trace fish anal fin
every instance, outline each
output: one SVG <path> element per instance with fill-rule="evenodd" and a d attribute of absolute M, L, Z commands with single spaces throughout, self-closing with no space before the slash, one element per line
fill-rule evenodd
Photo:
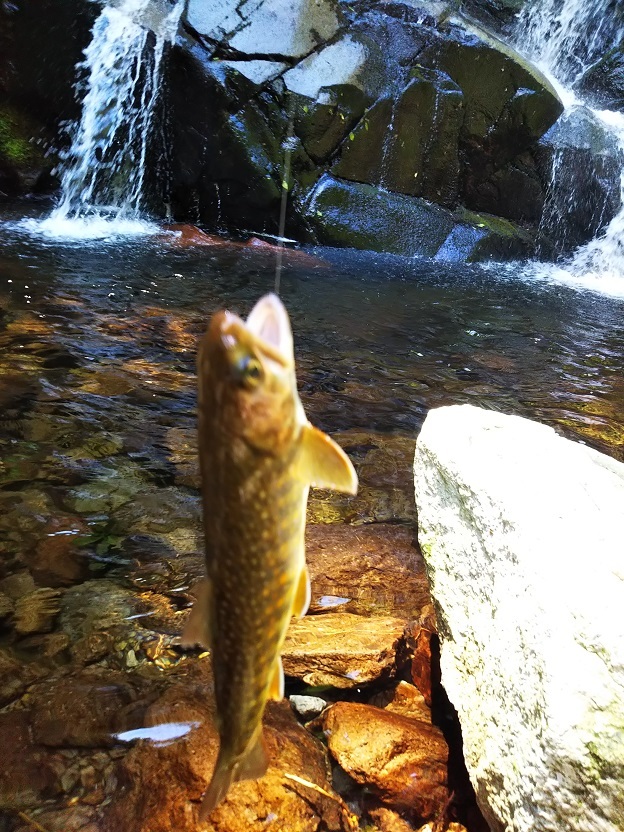
<path fill-rule="evenodd" d="M 296 591 L 295 597 L 293 602 L 292 615 L 300 618 L 305 615 L 309 607 L 311 599 L 311 587 L 309 573 L 306 565 L 304 564 L 299 577 L 299 582 Z"/>
<path fill-rule="evenodd" d="M 279 655 L 276 660 L 270 686 L 268 693 L 268 698 L 273 700 L 280 701 L 284 698 L 284 676 L 281 658 Z"/>
<path fill-rule="evenodd" d="M 197 645 L 210 649 L 212 640 L 210 629 L 210 610 L 212 603 L 212 586 L 210 581 L 207 577 L 193 587 L 196 598 L 188 618 L 181 637 L 181 646 L 190 647 Z"/>
<path fill-rule="evenodd" d="M 266 772 L 268 768 L 268 758 L 262 732 L 261 730 L 253 742 L 251 742 L 243 757 L 236 767 L 234 780 L 236 781 L 257 779 L 263 776 Z M 281 661 L 280 663 L 280 673 L 281 671 Z"/>
<path fill-rule="evenodd" d="M 315 487 L 331 489 L 351 494 L 356 494 L 358 483 L 357 476 L 351 462 L 343 450 L 328 435 L 307 423 L 303 428 L 300 468 L 301 477 Z"/>

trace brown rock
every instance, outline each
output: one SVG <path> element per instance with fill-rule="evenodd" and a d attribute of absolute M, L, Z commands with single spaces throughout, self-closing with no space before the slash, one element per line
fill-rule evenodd
<path fill-rule="evenodd" d="M 445 808 L 448 796 L 447 783 L 448 749 L 440 730 L 430 724 L 395 714 L 367 705 L 356 703 L 340 702 L 325 711 L 321 718 L 331 754 L 345 771 L 358 782 L 367 785 L 384 804 L 403 811 L 422 822 L 438 816 Z"/>
<path fill-rule="evenodd" d="M 2 739 L 2 753 L 0 757 L 0 808 L 9 808 L 17 810 L 40 805 L 43 800 L 61 792 L 60 778 L 62 770 L 59 766 L 57 757 L 37 748 L 30 735 L 27 712 L 21 711 L 12 711 L 0 714 L 0 735 Z"/>
<path fill-rule="evenodd" d="M 148 702 L 141 698 L 141 690 L 145 684 L 120 672 L 97 668 L 83 670 L 79 675 L 54 680 L 52 684 L 47 681 L 37 686 L 32 690 L 30 699 L 32 735 L 35 742 L 45 746 L 58 747 L 103 747 L 114 745 L 117 741 L 114 734 L 141 726 Z M 152 701 L 158 694 L 157 688 L 151 696 Z"/>
<path fill-rule="evenodd" d="M 306 531 L 306 554 L 312 582 L 312 604 L 317 606 L 323 597 L 334 596 L 350 599 L 358 608 L 388 615 L 402 615 L 407 619 L 419 618 L 425 606 L 431 604 L 430 591 L 422 556 L 414 544 L 414 532 L 410 527 L 393 524 L 373 524 L 364 526 L 328 525 L 310 525 Z"/>
<path fill-rule="evenodd" d="M 3 593 L 0 593 L 0 622 L 11 616 L 14 610 L 14 603 L 8 596 Z"/>
<path fill-rule="evenodd" d="M 431 723 L 431 711 L 422 694 L 415 686 L 401 680 L 397 685 L 374 696 L 369 703 L 374 706 L 396 714 L 425 722 Z"/>
<path fill-rule="evenodd" d="M 340 688 L 352 688 L 393 674 L 397 650 L 404 631 L 405 622 L 401 619 L 385 617 L 366 618 L 352 614 L 335 612 L 322 615 L 308 615 L 291 623 L 282 653 L 282 658 L 285 674 L 301 679 L 309 685 L 330 685 Z"/>
<path fill-rule="evenodd" d="M 15 600 L 34 591 L 36 587 L 32 576 L 28 571 L 24 571 L 16 572 L 0 581 L 0 590 L 11 599 Z"/>
<path fill-rule="evenodd" d="M 20 597 L 16 603 L 13 623 L 15 631 L 20 635 L 51 632 L 54 622 L 60 610 L 60 591 L 45 587 L 34 591 Z"/>
<path fill-rule="evenodd" d="M 145 724 L 176 723 L 187 728 L 187 732 L 177 741 L 164 745 L 141 741 L 128 753 L 118 769 L 119 789 L 115 800 L 105 811 L 100 832 L 172 832 L 198 832 L 199 828 L 219 832 L 260 832 L 269 829 L 285 832 L 347 831 L 355 828 L 349 814 L 341 800 L 330 788 L 322 745 L 298 724 L 287 703 L 269 703 L 265 720 L 265 735 L 270 764 L 265 776 L 256 781 L 246 781 L 233 785 L 225 800 L 212 814 L 205 826 L 199 826 L 197 819 L 201 797 L 211 775 L 219 745 L 213 719 L 210 672 L 208 662 L 198 662 L 176 669 L 176 680 L 162 697 L 149 708 Z M 322 793 L 285 775 L 291 774 L 321 789 Z"/>
<path fill-rule="evenodd" d="M 408 625 L 405 635 L 405 644 L 408 655 L 411 660 L 411 676 L 412 680 L 425 699 L 427 705 L 431 706 L 432 698 L 432 689 L 439 681 L 439 667 L 434 665 L 432 650 L 432 640 L 438 631 L 433 606 L 429 605 L 423 608 L 420 618 Z"/>
<path fill-rule="evenodd" d="M 78 543 L 90 533 L 89 526 L 79 517 L 54 517 L 49 520 L 42 531 L 43 537 L 27 558 L 30 570 L 36 582 L 52 587 L 67 586 L 85 579 L 88 574 L 88 563 Z"/>
<path fill-rule="evenodd" d="M 415 827 L 395 811 L 386 807 L 381 806 L 368 809 L 368 814 L 375 824 L 379 832 L 415 832 Z M 422 830 L 417 831 L 422 832 Z"/>

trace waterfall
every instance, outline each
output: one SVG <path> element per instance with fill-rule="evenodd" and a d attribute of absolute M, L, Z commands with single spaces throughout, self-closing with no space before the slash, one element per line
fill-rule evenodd
<path fill-rule="evenodd" d="M 171 5 L 165 0 L 111 0 L 102 10 L 94 25 L 92 39 L 79 66 L 86 78 L 81 87 L 85 90 L 80 121 L 70 129 L 71 146 L 64 154 L 61 165 L 61 198 L 51 215 L 40 224 L 43 232 L 56 236 L 97 237 L 118 233 L 140 233 L 147 229 L 143 219 L 147 165 L 155 160 L 149 158 L 159 97 L 164 47 L 175 35 L 184 0 Z"/>
<path fill-rule="evenodd" d="M 568 109 L 583 104 L 572 89 L 588 68 L 603 56 L 607 48 L 613 47 L 624 40 L 624 17 L 617 7 L 619 0 L 531 0 L 520 15 L 514 40 L 517 48 L 550 78 Z M 596 289 L 620 296 L 624 295 L 624 170 L 621 179 L 622 208 L 601 235 L 576 251 L 566 262 L 551 268 L 549 275 L 588 288 Z M 614 135 L 624 156 L 624 113 L 592 110 Z M 543 266 L 535 266 L 534 270 L 542 276 L 545 270 Z"/>

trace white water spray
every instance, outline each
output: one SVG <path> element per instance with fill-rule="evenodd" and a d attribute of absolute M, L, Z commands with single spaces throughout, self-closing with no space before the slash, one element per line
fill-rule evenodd
<path fill-rule="evenodd" d="M 86 88 L 81 119 L 73 128 L 71 146 L 64 156 L 61 173 L 61 199 L 51 215 L 39 225 L 39 231 L 50 236 L 80 239 L 114 235 L 152 232 L 155 227 L 143 220 L 146 174 L 161 84 L 162 60 L 165 46 L 175 36 L 184 1 L 179 0 L 174 7 L 164 0 L 118 0 L 104 7 L 94 26 L 92 41 L 85 51 L 81 67 L 86 75 Z"/>
<path fill-rule="evenodd" d="M 520 16 L 515 40 L 517 47 L 551 79 L 567 108 L 583 104 L 571 88 L 604 53 L 605 45 L 614 46 L 624 40 L 624 19 L 617 13 L 615 0 L 534 0 L 525 7 Z M 622 208 L 602 234 L 578 250 L 567 262 L 549 269 L 542 264 L 533 264 L 535 273 L 576 285 L 624 297 L 624 170 L 621 181 Z M 624 113 L 592 110 L 615 136 L 624 157 Z"/>

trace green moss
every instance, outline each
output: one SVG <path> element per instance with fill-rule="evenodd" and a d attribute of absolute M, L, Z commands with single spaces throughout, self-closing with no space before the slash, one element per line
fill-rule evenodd
<path fill-rule="evenodd" d="M 42 163 L 42 155 L 38 148 L 31 143 L 31 139 L 34 132 L 34 128 L 25 117 L 12 107 L 5 105 L 0 108 L 0 157 L 4 157 L 8 162 L 17 167 L 22 167 Z"/>

